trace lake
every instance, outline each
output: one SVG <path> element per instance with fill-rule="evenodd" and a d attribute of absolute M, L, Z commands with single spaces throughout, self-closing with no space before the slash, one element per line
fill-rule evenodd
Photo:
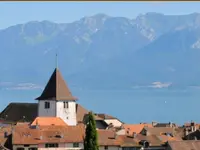
<path fill-rule="evenodd" d="M 162 89 L 143 89 L 121 90 L 72 90 L 73 95 L 79 97 L 78 103 L 79 103 L 89 110 L 99 113 L 105 113 L 114 116 L 127 123 L 131 123 L 150 122 L 154 121 L 163 122 L 175 122 L 179 124 L 193 120 L 200 123 L 200 115 L 198 111 L 200 103 L 200 89 L 196 88 L 176 89 Z M 41 90 L 0 90 L 0 96 L 1 102 L 0 109 L 2 110 L 11 102 L 38 102 L 33 99 L 41 94 Z"/>

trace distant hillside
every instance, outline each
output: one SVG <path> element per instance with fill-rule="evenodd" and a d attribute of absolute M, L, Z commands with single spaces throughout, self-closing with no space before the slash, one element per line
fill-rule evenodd
<path fill-rule="evenodd" d="M 55 66 L 55 53 L 58 52 L 59 58 L 58 65 L 63 74 L 70 85 L 81 88 L 130 88 L 136 86 L 145 86 L 150 85 L 154 82 L 171 83 L 175 86 L 196 86 L 200 84 L 200 14 L 196 13 L 185 15 L 167 15 L 156 13 L 148 13 L 132 19 L 121 17 L 113 17 L 102 14 L 82 18 L 74 22 L 58 24 L 47 21 L 38 22 L 34 21 L 9 27 L 0 31 L 0 62 L 1 66 L 0 75 L 0 83 L 5 82 L 27 82 L 45 85 Z"/>

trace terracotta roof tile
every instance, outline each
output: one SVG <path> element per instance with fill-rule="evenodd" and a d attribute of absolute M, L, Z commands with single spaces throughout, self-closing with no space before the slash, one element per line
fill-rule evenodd
<path fill-rule="evenodd" d="M 58 126 L 66 126 L 67 124 L 59 117 L 38 117 L 32 122 L 31 126 L 32 124 L 32 126 L 38 124 L 36 125 L 43 126 L 53 125 Z"/>
<path fill-rule="evenodd" d="M 182 139 L 178 137 L 173 137 L 165 135 L 158 135 L 160 136 L 156 136 L 163 142 L 174 141 L 181 141 Z"/>
<path fill-rule="evenodd" d="M 147 134 L 154 135 L 160 135 L 164 133 L 169 133 L 174 135 L 175 133 L 175 129 L 174 128 L 166 127 L 152 128 L 147 127 L 147 128 L 144 129 L 149 133 Z"/>
<path fill-rule="evenodd" d="M 156 135 L 153 135 L 145 136 L 141 134 L 137 134 L 136 138 L 135 136 L 135 141 L 139 142 L 138 143 L 143 140 L 148 141 L 151 145 L 152 146 L 159 146 L 163 144 L 163 140 L 162 142 Z"/>
<path fill-rule="evenodd" d="M 141 132 L 144 127 L 150 127 L 151 129 L 152 125 L 153 124 L 123 124 L 122 126 L 125 130 L 126 134 L 131 135 L 135 132 L 136 134 L 137 132 L 137 134 Z"/>
<path fill-rule="evenodd" d="M 59 70 L 56 68 L 53 73 L 48 82 L 43 92 L 40 97 L 36 98 L 36 100 L 77 100 L 77 98 L 73 97 L 62 76 Z"/>
<path fill-rule="evenodd" d="M 191 140 L 187 141 L 189 140 L 185 141 L 172 141 L 168 143 L 170 148 L 172 149 L 170 150 L 199 150 L 200 148 L 200 141 L 195 141 Z"/>
<path fill-rule="evenodd" d="M 24 127 L 20 126 L 15 126 L 13 134 L 13 144 L 31 144 L 50 143 L 68 143 L 79 142 L 83 142 L 83 138 L 85 133 L 85 128 L 83 124 L 80 124 L 76 126 L 41 126 L 38 128 L 32 128 L 29 126 Z"/>
<path fill-rule="evenodd" d="M 118 146 L 116 145 L 120 146 L 121 142 L 117 139 L 116 138 L 115 132 L 110 130 L 97 130 L 98 134 L 98 142 L 100 146 L 112 146 L 110 145 L 114 146 Z"/>
<path fill-rule="evenodd" d="M 76 114 L 77 112 L 76 118 L 77 116 L 77 122 L 83 122 L 84 120 L 84 116 L 89 113 L 89 111 L 79 104 L 76 104 L 76 112 L 77 110 Z"/>

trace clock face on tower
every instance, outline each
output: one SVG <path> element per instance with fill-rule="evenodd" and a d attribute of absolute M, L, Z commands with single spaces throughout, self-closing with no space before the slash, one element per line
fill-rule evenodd
<path fill-rule="evenodd" d="M 64 110 L 66 114 L 69 114 L 69 111 L 66 109 Z"/>

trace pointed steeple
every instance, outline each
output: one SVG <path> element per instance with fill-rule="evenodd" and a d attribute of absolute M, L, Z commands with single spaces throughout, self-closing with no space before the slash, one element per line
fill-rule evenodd
<path fill-rule="evenodd" d="M 40 97 L 36 98 L 36 100 L 70 100 L 74 101 L 72 100 L 77 100 L 77 98 L 73 97 L 62 76 L 59 70 L 57 69 L 59 68 L 55 68 L 55 69 L 48 82 L 45 88 Z"/>

